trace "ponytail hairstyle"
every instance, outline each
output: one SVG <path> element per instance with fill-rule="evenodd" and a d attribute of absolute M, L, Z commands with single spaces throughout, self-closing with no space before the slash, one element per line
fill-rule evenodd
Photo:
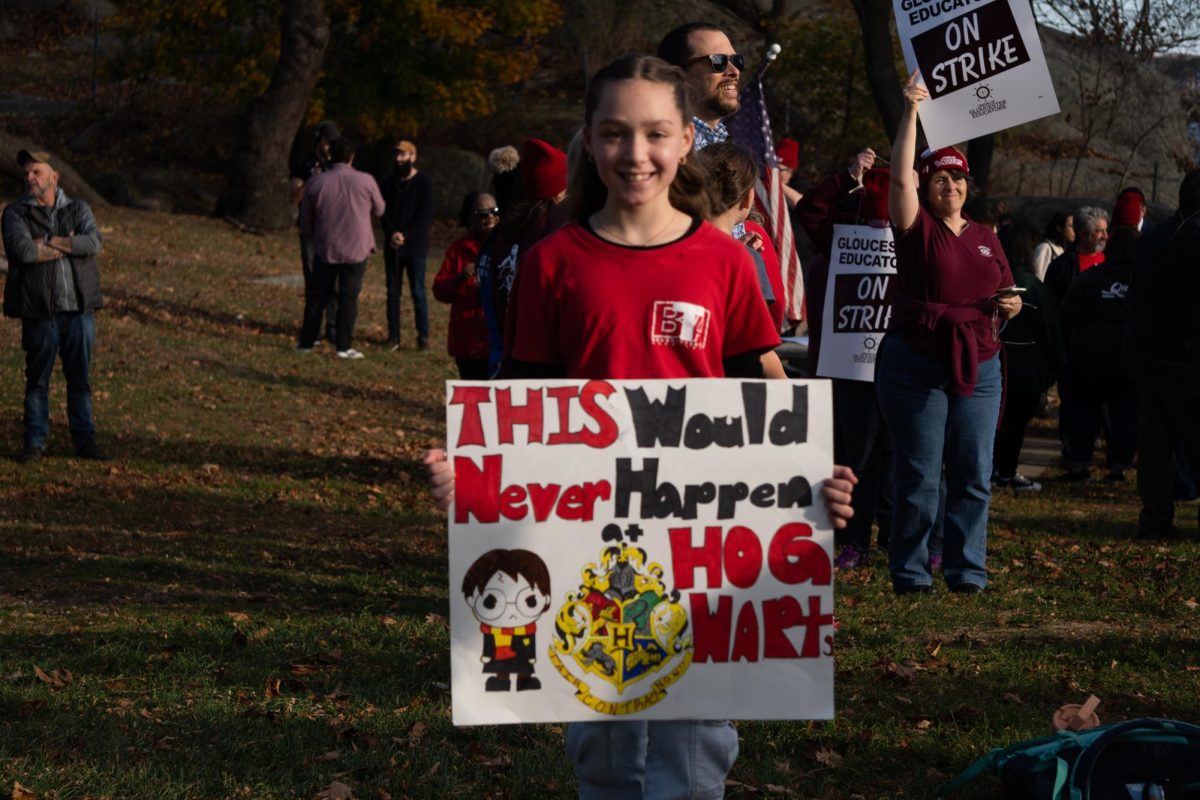
<path fill-rule="evenodd" d="M 706 169 L 707 175 L 706 187 L 709 210 L 713 217 L 720 216 L 742 201 L 748 192 L 752 191 L 759 176 L 758 168 L 749 152 L 744 148 L 731 142 L 723 142 L 709 145 L 697 155 L 697 161 Z"/>
<path fill-rule="evenodd" d="M 590 128 L 594 114 L 610 84 L 628 80 L 644 80 L 669 86 L 672 90 L 683 126 L 692 126 L 693 111 L 681 70 L 656 57 L 643 55 L 626 55 L 597 71 L 589 83 L 585 97 L 585 127 Z M 593 158 L 589 155 L 578 160 L 570 169 L 568 195 L 572 219 L 582 222 L 605 206 L 608 191 L 599 176 Z M 674 179 L 669 189 L 669 202 L 675 208 L 689 215 L 708 219 L 708 208 L 705 170 L 696 163 L 696 159 L 690 157 L 679 165 Z"/>

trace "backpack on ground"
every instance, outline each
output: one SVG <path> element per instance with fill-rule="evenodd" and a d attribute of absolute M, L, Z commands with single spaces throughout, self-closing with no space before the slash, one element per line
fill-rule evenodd
<path fill-rule="evenodd" d="M 937 790 L 939 797 L 955 792 L 990 769 L 1001 778 L 1003 800 L 1200 800 L 1200 726 L 1178 721 L 1142 718 L 1077 732 L 1068 730 L 994 750 Z"/>

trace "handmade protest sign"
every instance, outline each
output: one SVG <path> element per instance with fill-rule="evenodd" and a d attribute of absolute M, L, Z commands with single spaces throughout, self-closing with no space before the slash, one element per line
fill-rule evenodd
<path fill-rule="evenodd" d="M 832 531 L 818 488 L 832 472 L 831 401 L 827 381 L 680 380 L 448 383 L 448 451 L 457 478 L 449 528 L 452 703 L 454 724 L 634 719 L 829 719 L 833 713 L 833 614 Z"/>
<path fill-rule="evenodd" d="M 1027 0 L 893 0 L 897 26 L 909 71 L 918 69 L 931 98 L 920 105 L 919 112 L 930 147 L 935 149 L 1012 127 L 1060 111 L 1038 35 L 1031 8 Z"/>
<path fill-rule="evenodd" d="M 821 344 L 817 368 L 817 376 L 873 382 L 877 349 L 890 319 L 892 310 L 891 295 L 892 276 L 896 273 L 895 245 L 890 227 L 879 228 L 862 225 L 835 225 L 829 266 L 829 285 L 826 293 Z"/>

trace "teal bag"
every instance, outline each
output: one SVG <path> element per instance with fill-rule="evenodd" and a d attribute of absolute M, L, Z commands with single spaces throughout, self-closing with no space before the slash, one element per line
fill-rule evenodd
<path fill-rule="evenodd" d="M 1065 730 L 1049 736 L 1028 740 L 993 750 L 936 791 L 939 797 L 955 792 L 990 770 L 1001 778 L 1003 800 L 1200 800 L 1200 726 L 1178 721 L 1144 718 L 1102 726 L 1082 732 Z"/>

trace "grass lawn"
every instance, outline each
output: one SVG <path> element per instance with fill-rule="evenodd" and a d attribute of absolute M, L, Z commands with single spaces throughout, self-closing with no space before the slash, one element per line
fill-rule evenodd
<path fill-rule="evenodd" d="M 449 720 L 445 521 L 425 497 L 418 454 L 441 439 L 443 380 L 456 374 L 444 351 L 446 308 L 432 304 L 434 350 L 419 354 L 406 327 L 406 350 L 386 352 L 381 261 L 372 260 L 360 305 L 357 346 L 367 359 L 342 363 L 326 347 L 304 356 L 293 351 L 301 306 L 297 244 L 293 235 L 249 236 L 213 219 L 162 216 L 115 208 L 97 212 L 107 242 L 102 262 L 108 305 L 99 315 L 93 382 L 100 444 L 116 457 L 103 465 L 70 459 L 61 374 L 53 382 L 51 457 L 34 467 L 17 466 L 24 368 L 17 321 L 0 327 L 0 523 L 0 793 L 18 798 L 311 798 L 315 797 L 408 798 L 567 797 L 575 791 L 559 725 L 454 729 Z M 1136 511 L 1133 485 L 1050 486 L 1039 495 L 997 497 L 991 524 L 992 590 L 978 598 L 940 593 L 920 600 L 890 594 L 885 563 L 838 577 L 837 718 L 829 723 L 743 723 L 741 756 L 731 776 L 729 797 L 920 798 L 992 747 L 1047 732 L 1053 709 L 1097 693 L 1103 721 L 1146 715 L 1200 720 L 1197 544 L 1132 542 Z"/>

